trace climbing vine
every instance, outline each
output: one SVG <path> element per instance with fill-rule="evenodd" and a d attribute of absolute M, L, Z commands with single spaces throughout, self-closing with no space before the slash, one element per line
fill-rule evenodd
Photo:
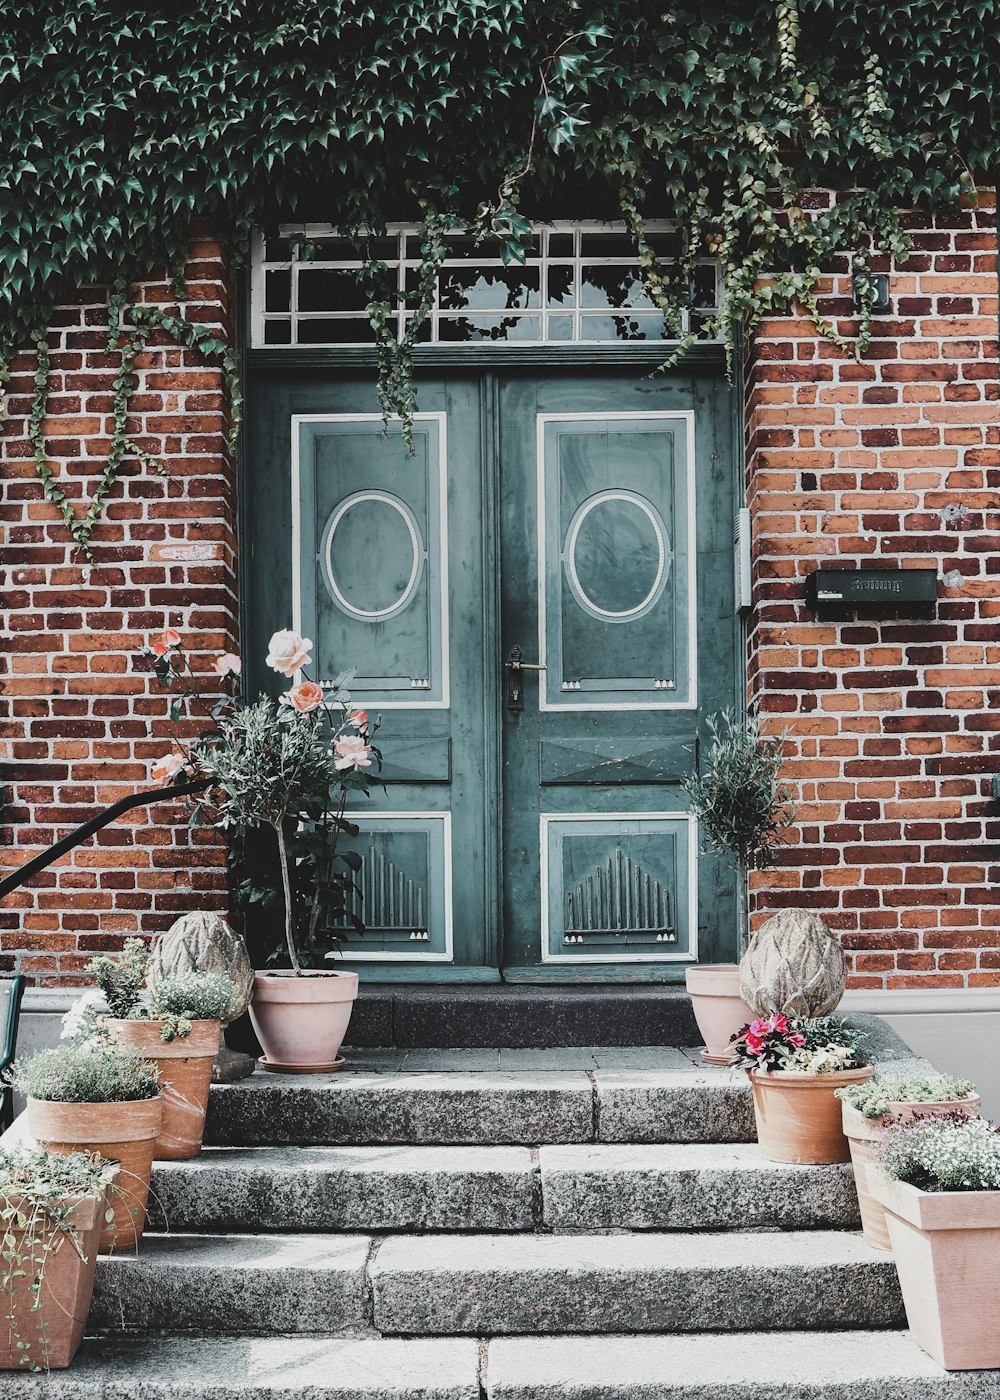
<path fill-rule="evenodd" d="M 0 382 L 17 352 L 32 347 L 37 356 L 30 434 L 42 489 L 84 551 L 126 461 L 155 465 L 127 432 L 136 363 L 155 333 L 218 363 L 239 425 L 238 374 L 233 347 L 184 313 L 183 267 L 192 220 L 202 219 L 240 255 L 253 227 L 311 221 L 332 223 L 357 242 L 376 351 L 381 408 L 409 423 L 415 405 L 412 360 L 451 229 L 462 228 L 499 247 L 505 263 L 523 260 L 533 220 L 582 215 L 625 219 L 647 292 L 676 340 L 665 363 L 675 363 L 695 338 L 681 333 L 694 267 L 709 255 L 722 266 L 727 296 L 714 325 L 732 357 L 741 335 L 764 316 L 797 304 L 844 353 L 864 354 L 871 336 L 872 256 L 906 257 L 906 211 L 974 202 L 976 179 L 996 172 L 1000 147 L 993 89 L 1000 0 L 902 0 L 881 7 L 851 0 L 387 0 L 195 0 L 181 10 L 101 0 L 21 0 L 0 32 Z M 66 498 L 45 448 L 50 311 L 93 283 L 108 287 L 109 350 L 118 356 L 110 452 L 83 513 Z M 388 280 L 377 246 L 387 219 L 421 220 L 421 261 L 413 286 L 401 292 Z M 859 311 L 849 335 L 822 317 L 816 296 L 820 272 L 845 254 L 853 270 Z M 176 309 L 132 303 L 128 288 L 165 267 L 173 275 Z M 677 251 L 664 259 L 644 232 L 650 217 L 676 223 Z M 829 205 L 810 197 L 820 187 L 844 192 Z M 406 302 L 402 335 L 397 332 L 400 295 Z"/>

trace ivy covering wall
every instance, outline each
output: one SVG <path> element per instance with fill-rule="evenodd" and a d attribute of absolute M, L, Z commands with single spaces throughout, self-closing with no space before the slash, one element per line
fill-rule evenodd
<path fill-rule="evenodd" d="M 867 268 L 871 249 L 904 258 L 908 244 L 897 210 L 974 200 L 977 180 L 993 182 L 1000 152 L 998 0 L 914 0 L 875 5 L 852 0 L 757 0 L 668 4 L 639 0 L 340 0 L 196 0 L 180 8 L 133 6 L 112 0 L 20 0 L 0 33 L 0 366 L 31 344 L 39 355 L 32 433 L 42 486 L 84 553 L 121 464 L 138 453 L 126 430 L 133 359 L 156 329 L 219 360 L 236 395 L 234 350 L 182 317 L 131 306 L 128 285 L 160 266 L 181 268 L 191 218 L 205 218 L 241 252 L 253 225 L 306 218 L 332 222 L 355 237 L 364 258 L 367 236 L 387 219 L 417 216 L 425 228 L 423 269 L 412 306 L 426 311 L 449 227 L 473 227 L 516 262 L 532 215 L 624 217 L 632 232 L 648 290 L 670 324 L 679 323 L 695 259 L 712 253 L 723 265 L 728 293 L 720 327 L 728 343 L 769 309 L 797 302 L 846 353 L 864 353 L 874 289 Z M 111 451 L 85 513 L 73 510 L 47 462 L 43 432 L 47 378 L 46 327 L 53 307 L 93 283 L 108 287 L 109 345 L 120 356 Z M 378 351 L 383 410 L 408 416 L 415 403 L 409 357 L 420 316 L 398 343 L 389 314 L 394 304 L 377 259 L 362 270 Z M 853 256 L 862 306 L 857 339 L 849 345 L 823 323 L 813 299 L 821 265 L 844 250 Z M 678 258 L 660 266 L 643 234 L 644 219 L 653 215 L 678 221 Z M 844 191 L 832 210 L 810 210 L 806 192 L 820 185 Z"/>

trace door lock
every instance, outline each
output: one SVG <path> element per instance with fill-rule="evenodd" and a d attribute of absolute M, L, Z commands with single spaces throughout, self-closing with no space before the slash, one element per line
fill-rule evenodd
<path fill-rule="evenodd" d="M 509 661 L 504 664 L 508 672 L 508 685 L 507 708 L 512 715 L 522 713 L 524 706 L 523 671 L 528 670 L 541 672 L 547 669 L 544 664 L 523 662 L 521 649 L 516 645 L 511 649 Z"/>

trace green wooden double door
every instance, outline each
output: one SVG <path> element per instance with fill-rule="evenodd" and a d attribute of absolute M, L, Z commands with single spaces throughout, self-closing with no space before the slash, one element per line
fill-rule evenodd
<path fill-rule="evenodd" d="M 384 434 L 371 376 L 271 372 L 253 386 L 244 527 L 248 649 L 258 659 L 271 632 L 291 625 L 314 640 L 312 678 L 324 681 L 353 666 L 353 698 L 379 719 L 386 788 L 356 806 L 360 867 L 356 908 L 367 929 L 347 940 L 344 957 L 368 978 L 417 981 L 506 977 L 511 980 L 677 980 L 690 962 L 733 956 L 736 936 L 733 876 L 702 851 L 679 779 L 696 764 L 706 714 L 733 704 L 737 689 L 737 630 L 733 598 L 734 473 L 730 395 L 714 376 L 647 379 L 635 372 L 580 374 L 522 371 L 423 378 L 410 454 L 398 423 Z M 274 680 L 258 670 L 251 681 L 273 688 Z"/>

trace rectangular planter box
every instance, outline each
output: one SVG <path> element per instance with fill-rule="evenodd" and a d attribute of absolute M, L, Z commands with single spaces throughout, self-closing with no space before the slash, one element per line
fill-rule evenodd
<path fill-rule="evenodd" d="M 926 1192 L 878 1173 L 869 1180 L 875 1196 L 884 1207 L 910 1330 L 919 1346 L 947 1370 L 1000 1368 L 1000 1192 Z"/>

